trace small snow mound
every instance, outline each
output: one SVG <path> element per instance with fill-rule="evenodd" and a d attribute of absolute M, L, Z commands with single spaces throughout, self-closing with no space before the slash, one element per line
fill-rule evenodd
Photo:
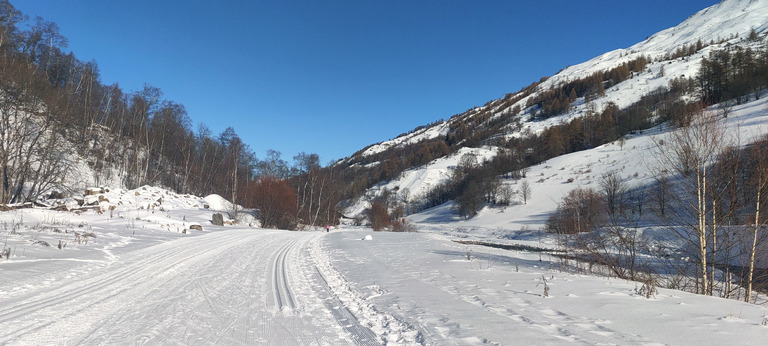
<path fill-rule="evenodd" d="M 361 240 L 372 240 L 372 236 L 371 235 L 367 235 Z"/>
<path fill-rule="evenodd" d="M 230 210 L 233 204 L 224 198 L 217 194 L 212 194 L 205 197 L 204 200 L 208 205 L 210 209 L 217 210 Z"/>

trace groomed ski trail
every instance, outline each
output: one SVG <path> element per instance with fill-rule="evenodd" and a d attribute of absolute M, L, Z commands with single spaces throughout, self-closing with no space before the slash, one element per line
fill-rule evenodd
<path fill-rule="evenodd" d="M 6 292 L 0 300 L 0 344 L 269 344 L 277 340 L 286 345 L 325 344 L 356 344 L 369 345 L 382 343 L 370 329 L 360 324 L 336 297 L 311 255 L 317 251 L 308 247 L 315 246 L 324 233 L 244 229 L 234 229 L 178 239 L 122 254 L 111 265 L 83 271 L 79 278 L 54 283 L 18 293 Z"/>

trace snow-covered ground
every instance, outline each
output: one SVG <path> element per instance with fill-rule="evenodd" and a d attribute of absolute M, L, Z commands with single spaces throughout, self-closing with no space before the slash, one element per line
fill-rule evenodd
<path fill-rule="evenodd" d="M 363 232 L 330 233 L 321 242 L 329 252 L 333 265 L 348 283 L 354 305 L 372 305 L 377 313 L 385 313 L 409 328 L 418 332 L 416 341 L 432 344 L 556 344 L 571 343 L 594 344 L 758 344 L 765 339 L 768 327 L 762 325 L 766 315 L 766 307 L 661 289 L 654 297 L 647 299 L 638 293 L 642 286 L 635 282 L 578 275 L 560 271 L 549 255 L 470 246 L 454 243 L 441 236 L 421 233 L 374 233 L 372 241 L 360 241 Z M 363 314 L 361 322 L 371 318 Z M 545 297 L 545 281 L 549 293 Z"/>
<path fill-rule="evenodd" d="M 17 231 L 4 230 L 6 241 L 14 250 L 9 259 L 0 259 L 0 344 L 42 345 L 57 344 L 364 344 L 568 344 L 759 344 L 768 333 L 765 306 L 662 289 L 648 300 L 640 293 L 641 283 L 573 274 L 559 269 L 557 262 L 545 254 L 461 245 L 442 235 L 426 233 L 377 233 L 365 228 L 345 228 L 330 231 L 293 232 L 236 226 L 214 226 L 201 221 L 204 231 L 177 232 L 164 226 L 179 217 L 200 221 L 209 218 L 213 210 L 190 206 L 149 220 L 144 214 L 136 225 L 125 219 L 112 220 L 106 215 L 34 210 L 15 211 Z M 74 244 L 70 233 L 60 233 L 46 227 L 51 222 L 64 232 L 75 228 L 93 233 L 87 243 Z M 61 249 L 31 243 L 52 238 L 67 239 L 67 246 Z"/>
<path fill-rule="evenodd" d="M 648 299 L 643 296 L 641 283 L 576 274 L 561 269 L 556 259 L 545 253 L 505 250 L 456 243 L 451 236 L 434 233 L 376 233 L 367 228 L 344 227 L 330 231 L 289 232 L 238 225 L 213 226 L 210 221 L 214 212 L 226 212 L 229 204 L 217 195 L 204 198 L 174 194 L 162 189 L 147 187 L 129 191 L 114 189 L 86 197 L 86 201 L 101 199 L 100 213 L 93 210 L 72 212 L 24 208 L 0 213 L 3 247 L 11 250 L 10 257 L 0 261 L 0 344 L 42 345 L 55 344 L 351 344 L 559 344 L 564 343 L 615 344 L 759 344 L 768 332 L 766 306 L 661 289 Z M 431 212 L 439 218 L 439 207 Z"/>

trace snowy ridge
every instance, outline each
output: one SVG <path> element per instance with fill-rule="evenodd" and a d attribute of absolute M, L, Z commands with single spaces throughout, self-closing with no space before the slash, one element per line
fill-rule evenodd
<path fill-rule="evenodd" d="M 649 64 L 647 71 L 614 87 L 616 90 L 606 90 L 606 96 L 596 100 L 597 110 L 601 110 L 607 102 L 613 102 L 623 108 L 636 102 L 644 95 L 662 86 L 667 86 L 672 78 L 683 76 L 692 76 L 698 71 L 700 59 L 708 54 L 711 49 L 738 43 L 753 30 L 759 35 L 768 32 L 768 0 L 723 0 L 722 2 L 700 11 L 676 26 L 659 32 L 628 48 L 616 49 L 582 63 L 568 67 L 544 81 L 537 90 L 546 90 L 561 83 L 589 76 L 596 72 L 609 70 L 641 56 L 649 57 L 654 61 L 658 58 L 671 53 L 682 46 L 694 44 L 700 40 L 704 43 L 727 41 L 707 48 L 693 56 L 687 58 Z M 367 156 L 382 152 L 391 147 L 416 143 L 423 140 L 434 138 L 447 133 L 449 120 L 404 136 L 370 146 L 360 155 Z M 530 129 L 535 132 L 554 123 L 581 114 L 586 106 L 582 100 L 572 111 L 565 115 L 549 119 L 539 126 Z M 491 111 L 495 114 L 499 114 L 517 105 L 524 109 L 525 102 L 531 97 L 535 97 L 535 93 L 504 109 L 496 108 Z M 478 114 L 487 107 L 477 107 L 467 112 L 467 115 Z M 662 77 L 657 76 L 661 66 L 669 64 L 672 66 L 665 66 L 666 76 Z"/>
<path fill-rule="evenodd" d="M 666 87 L 672 79 L 679 77 L 692 77 L 698 73 L 701 59 L 705 57 L 714 49 L 720 49 L 733 44 L 750 44 L 742 42 L 753 29 L 759 36 L 768 32 L 768 23 L 765 19 L 768 15 L 768 0 L 723 0 L 722 2 L 700 11 L 676 26 L 657 33 L 645 40 L 625 49 L 618 49 L 604 54 L 585 62 L 567 68 L 543 82 L 538 89 L 546 90 L 559 84 L 589 76 L 600 71 L 606 71 L 639 57 L 650 57 L 652 61 L 644 71 L 606 90 L 606 95 L 593 101 L 597 111 L 604 109 L 605 105 L 611 101 L 622 109 L 640 100 L 641 97 L 661 87 Z M 527 122 L 526 128 L 535 133 L 560 122 L 567 121 L 584 113 L 588 106 L 581 97 L 568 113 L 539 122 Z M 700 40 L 707 46 L 711 41 L 716 43 L 706 47 L 692 56 L 666 61 L 655 61 L 661 57 L 673 53 L 679 48 L 688 45 L 694 44 Z M 535 97 L 535 93 L 517 103 L 523 108 L 528 98 Z M 659 75 L 663 66 L 665 72 L 663 76 Z"/>
<path fill-rule="evenodd" d="M 724 0 L 719 3 L 696 13 L 677 26 L 661 31 L 651 36 L 646 40 L 625 49 L 618 49 L 604 54 L 583 63 L 568 67 L 540 85 L 542 90 L 566 81 L 572 79 L 584 78 L 598 71 L 611 69 L 623 63 L 642 56 L 649 56 L 654 60 L 659 57 L 673 52 L 681 46 L 694 44 L 700 40 L 706 44 L 724 39 L 731 43 L 735 43 L 748 36 L 752 29 L 759 34 L 765 33 L 768 29 L 768 24 L 765 19 L 768 14 L 768 1 L 760 0 Z"/>
<path fill-rule="evenodd" d="M 383 152 L 392 147 L 402 146 L 412 144 L 446 135 L 448 132 L 448 122 L 443 121 L 435 125 L 421 129 L 412 133 L 401 136 L 391 140 L 372 145 L 363 151 L 361 155 L 364 156 L 369 156 Z"/>

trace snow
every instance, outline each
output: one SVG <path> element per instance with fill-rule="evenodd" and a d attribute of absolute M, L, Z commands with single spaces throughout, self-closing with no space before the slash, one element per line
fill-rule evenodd
<path fill-rule="evenodd" d="M 560 270 L 556 260 L 545 254 L 495 249 L 458 244 L 441 235 L 426 233 L 376 233 L 367 228 L 343 227 L 332 232 L 299 232 L 205 225 L 206 231 L 183 234 L 158 227 L 159 219 L 131 229 L 129 221 L 111 220 L 103 214 L 48 213 L 41 210 L 25 210 L 24 230 L 8 237 L 15 250 L 10 259 L 0 261 L 0 344 L 276 344 L 429 344 L 524 343 L 695 344 L 699 343 L 750 344 L 765 337 L 765 306 L 662 289 L 648 300 L 640 292 L 640 283 L 576 274 Z M 64 248 L 32 246 L 28 240 L 64 236 L 34 227 L 45 218 L 80 224 L 97 235 L 86 244 L 71 244 Z M 211 211 L 188 207 L 175 210 L 197 221 L 208 217 Z"/>
<path fill-rule="evenodd" d="M 705 9 L 693 15 L 677 26 L 658 32 L 645 40 L 625 49 L 619 49 L 609 52 L 583 63 L 568 67 L 542 84 L 541 89 L 546 89 L 567 79 L 583 78 L 601 70 L 608 70 L 641 56 L 650 56 L 653 60 L 668 53 L 672 53 L 681 46 L 695 44 L 699 39 L 706 45 L 712 41 L 717 42 L 723 39 L 733 44 L 748 36 L 752 29 L 759 34 L 768 31 L 768 24 L 765 20 L 765 15 L 768 11 L 768 2 L 761 0 L 725 0 L 720 3 Z M 699 60 L 692 58 L 679 60 Z"/>
<path fill-rule="evenodd" d="M 758 305 L 660 288 L 647 299 L 640 282 L 578 274 L 564 268 L 548 251 L 508 250 L 456 243 L 460 239 L 491 240 L 548 249 L 557 247 L 555 240 L 540 230 L 557 203 L 572 187 L 592 187 L 603 173 L 617 171 L 632 186 L 649 183 L 656 140 L 669 135 L 669 129 L 661 127 L 594 149 L 562 156 L 532 167 L 527 178 L 534 190 L 528 203 L 482 210 L 478 216 L 467 220 L 457 218 L 450 203 L 408 217 L 420 233 L 375 233 L 370 228 L 345 226 L 331 232 L 290 232 L 237 225 L 215 226 L 210 223 L 213 212 L 227 213 L 232 204 L 220 196 L 197 197 L 148 186 L 133 190 L 92 188 L 83 199 L 97 204 L 96 209 L 61 212 L 38 209 L 19 209 L 0 213 L 4 248 L 11 249 L 10 258 L 0 260 L 0 344 L 293 344 L 557 344 L 752 344 L 766 337 L 768 318 L 763 296 Z M 724 123 L 732 137 L 746 144 L 768 129 L 768 100 L 761 100 L 735 106 Z M 492 158 L 493 148 L 465 149 L 453 156 L 434 161 L 422 170 L 442 170 L 445 177 L 465 153 Z M 423 172 L 406 172 L 395 182 L 415 191 L 425 183 Z M 48 201 L 76 206 L 75 198 Z M 201 225 L 204 231 L 192 230 L 190 225 Z"/>
<path fill-rule="evenodd" d="M 377 313 L 385 313 L 416 331 L 417 339 L 434 344 L 473 344 L 477 343 L 526 344 L 556 344 L 570 342 L 590 344 L 751 344 L 765 337 L 766 327 L 760 326 L 765 314 L 764 307 L 663 289 L 654 297 L 647 299 L 638 294 L 638 283 L 574 274 L 553 269 L 557 264 L 547 256 L 540 260 L 539 254 L 462 245 L 448 241 L 441 236 L 421 233 L 377 233 L 374 242 L 359 243 L 359 232 L 335 232 L 322 239 L 327 249 L 333 251 L 332 264 L 349 285 L 355 299 L 378 308 Z M 549 287 L 549 297 L 544 296 L 544 279 Z M 753 336 L 740 335 L 741 331 Z"/>
<path fill-rule="evenodd" d="M 446 135 L 448 132 L 449 126 L 448 122 L 442 121 L 435 125 L 424 128 L 409 134 L 403 135 L 391 140 L 372 145 L 363 151 L 362 156 L 368 156 L 377 154 L 383 152 L 392 147 L 404 146 L 410 144 L 412 144 Z"/>
<path fill-rule="evenodd" d="M 665 126 L 661 126 L 627 137 L 623 143 L 619 141 L 603 145 L 593 149 L 563 155 L 531 167 L 524 179 L 529 182 L 532 192 L 527 204 L 523 204 L 522 197 L 518 194 L 513 205 L 503 208 L 484 208 L 472 219 L 464 219 L 456 216 L 450 203 L 408 217 L 409 221 L 419 224 L 422 230 L 466 238 L 470 233 L 473 238 L 514 239 L 518 243 L 539 246 L 538 232 L 527 232 L 544 229 L 548 216 L 557 208 L 558 202 L 573 189 L 578 187 L 600 189 L 599 180 L 604 174 L 615 172 L 621 176 L 624 183 L 631 187 L 642 187 L 653 182 L 653 172 L 659 165 L 654 155 L 659 149 L 656 142 L 667 138 L 672 130 Z M 742 146 L 754 142 L 758 137 L 768 135 L 768 99 L 764 98 L 734 107 L 728 117 L 720 120 L 725 127 L 727 142 Z M 502 182 L 512 186 L 513 190 L 518 191 L 520 182 L 513 179 L 507 179 Z M 717 112 L 717 106 L 712 106 L 707 112 Z"/>
<path fill-rule="evenodd" d="M 465 155 L 474 155 L 478 163 L 491 160 L 498 152 L 498 148 L 485 146 L 480 148 L 461 148 L 455 153 L 436 159 L 424 166 L 406 170 L 396 178 L 386 183 L 377 185 L 370 189 L 353 204 L 346 209 L 344 214 L 350 217 L 362 217 L 366 209 L 370 208 L 370 200 L 381 195 L 386 191 L 396 193 L 399 199 L 405 202 L 414 201 L 424 196 L 433 188 L 448 181 L 453 174 L 454 169 Z"/>
<path fill-rule="evenodd" d="M 408 217 L 420 233 L 376 233 L 365 227 L 343 226 L 330 232 L 293 232 L 258 228 L 248 209 L 240 223 L 216 226 L 211 223 L 213 212 L 228 215 L 233 205 L 220 195 L 197 197 L 146 185 L 134 190 L 102 188 L 88 190 L 91 195 L 43 202 L 66 205 L 71 211 L 22 209 L 0 212 L 0 243 L 10 254 L 0 260 L 0 344 L 21 345 L 74 344 L 309 344 L 321 345 L 443 344 L 761 344 L 768 332 L 768 311 L 762 294 L 757 305 L 661 288 L 646 299 L 642 283 L 570 272 L 546 250 L 556 248 L 556 241 L 540 230 L 560 199 L 575 187 L 595 187 L 602 174 L 616 171 L 632 187 L 650 183 L 656 140 L 669 135 L 669 128 L 660 127 L 596 148 L 555 158 L 531 168 L 526 177 L 533 190 L 530 200 L 502 208 L 485 208 L 473 219 L 457 218 L 451 202 Z M 756 31 L 765 32 L 766 1 L 727 0 L 689 18 L 680 26 L 661 32 L 628 49 L 616 51 L 572 67 L 546 82 L 587 74 L 642 54 L 663 54 L 681 44 Z M 449 178 L 463 154 L 475 154 L 481 162 L 497 154 L 494 147 L 468 148 L 415 169 L 369 191 L 369 198 L 387 189 L 414 199 Z M 745 145 L 768 131 L 768 101 L 760 100 L 735 106 L 724 123 L 733 140 Z M 614 87 L 596 103 L 599 108 L 609 101 L 625 106 L 640 94 L 669 82 L 658 76 L 659 64 L 652 63 L 648 70 Z M 446 134 L 447 122 L 367 148 L 364 155 Z M 664 63 L 666 76 L 692 75 L 706 49 L 695 56 Z M 542 250 L 505 250 L 455 242 L 468 239 L 528 245 Z M 582 101 L 572 113 L 550 120 L 525 124 L 531 132 L 579 114 L 586 106 Z M 71 171 L 80 192 L 95 184 L 91 171 Z M 367 203 L 362 198 L 347 211 L 359 215 Z M 519 181 L 508 179 L 503 182 L 517 188 Z M 79 201 L 95 205 L 81 209 Z"/>
<path fill-rule="evenodd" d="M 89 190 L 83 201 L 97 203 L 96 210 L 61 212 L 37 209 L 19 209 L 0 213 L 4 248 L 10 249 L 10 258 L 0 260 L 0 344 L 110 344 L 121 343 L 204 344 L 447 344 L 510 343 L 557 344 L 561 343 L 656 344 L 752 344 L 766 335 L 766 306 L 663 289 L 646 299 L 642 283 L 577 274 L 563 269 L 549 253 L 498 249 L 455 243 L 456 238 L 504 240 L 540 248 L 555 248 L 554 240 L 539 230 L 559 199 L 574 186 L 593 186 L 600 174 L 616 170 L 631 184 L 642 184 L 650 180 L 650 154 L 654 149 L 653 138 L 664 138 L 667 129 L 657 128 L 616 143 L 556 158 L 531 168 L 527 176 L 534 190 L 528 204 L 517 204 L 501 210 L 488 207 L 471 220 L 456 219 L 449 203 L 409 217 L 422 233 L 376 233 L 366 228 L 346 227 L 330 232 L 290 232 L 235 225 L 215 226 L 210 223 L 212 213 L 229 211 L 232 205 L 220 196 L 195 197 L 148 186 L 132 190 L 102 188 Z M 765 99 L 734 107 L 724 124 L 745 143 L 768 128 L 768 105 Z M 452 157 L 436 160 L 423 169 L 442 170 L 445 177 L 465 153 L 491 158 L 493 149 L 465 149 Z M 426 182 L 417 171 L 406 173 L 396 182 L 416 191 Z M 75 206 L 75 198 L 47 202 Z M 204 231 L 192 230 L 190 225 L 201 225 Z"/>
<path fill-rule="evenodd" d="M 677 26 L 661 31 L 630 47 L 618 49 L 601 55 L 585 62 L 567 67 L 538 86 L 540 92 L 567 82 L 587 77 L 597 72 L 609 70 L 629 61 L 642 57 L 649 57 L 651 61 L 644 71 L 635 74 L 630 78 L 607 89 L 605 95 L 587 103 L 583 98 L 576 100 L 571 110 L 564 114 L 540 121 L 533 121 L 529 113 L 525 113 L 523 119 L 523 127 L 520 131 L 512 130 L 505 135 L 509 137 L 518 137 L 530 133 L 539 133 L 547 128 L 584 115 L 591 106 L 600 113 L 608 103 L 614 103 L 622 109 L 637 102 L 643 96 L 661 87 L 667 87 L 672 79 L 680 77 L 692 77 L 698 73 L 701 60 L 714 50 L 721 50 L 734 44 L 759 50 L 764 46 L 764 40 L 768 27 L 765 17 L 768 12 L 768 1 L 760 0 L 726 0 L 693 15 Z M 422 139 L 433 138 L 447 130 L 450 120 L 403 137 L 380 143 L 369 148 L 364 152 L 363 156 L 381 152 L 390 147 L 414 142 Z M 694 44 L 700 40 L 707 46 L 699 52 L 687 57 L 663 61 L 657 61 L 662 57 L 673 52 L 681 46 Z M 504 109 L 493 109 L 494 117 L 517 106 L 524 110 L 528 99 L 537 96 L 535 93 Z M 745 40 L 752 30 L 763 37 L 762 42 L 749 42 Z M 479 107 L 467 112 L 470 117 L 484 111 L 486 107 Z M 664 75 L 659 74 L 663 65 Z"/>
<path fill-rule="evenodd" d="M 644 56 L 652 59 L 645 70 L 606 90 L 605 96 L 592 101 L 596 111 L 602 111 L 610 101 L 620 108 L 624 108 L 637 102 L 645 95 L 661 87 L 667 87 L 672 79 L 680 77 L 693 77 L 698 73 L 702 57 L 707 57 L 711 51 L 724 49 L 732 45 L 738 45 L 758 50 L 764 47 L 764 42 L 750 42 L 744 41 L 752 30 L 759 34 L 765 34 L 768 30 L 768 25 L 764 19 L 768 9 L 768 1 L 742 0 L 727 0 L 696 13 L 677 26 L 662 31 L 651 36 L 646 40 L 625 49 L 618 49 L 604 54 L 583 63 L 568 67 L 539 85 L 539 90 L 547 90 L 560 84 L 573 80 L 587 77 L 599 71 L 607 71 L 624 63 Z M 579 98 L 568 113 L 541 121 L 527 121 L 523 129 L 534 133 L 539 133 L 546 128 L 585 114 L 590 104 Z M 657 59 L 672 53 L 681 46 L 694 44 L 700 40 L 707 46 L 691 56 L 658 62 Z M 532 95 L 517 103 L 521 108 Z M 513 133 L 509 136 L 520 136 L 522 133 Z M 662 67 L 665 75 L 659 75 Z"/>

